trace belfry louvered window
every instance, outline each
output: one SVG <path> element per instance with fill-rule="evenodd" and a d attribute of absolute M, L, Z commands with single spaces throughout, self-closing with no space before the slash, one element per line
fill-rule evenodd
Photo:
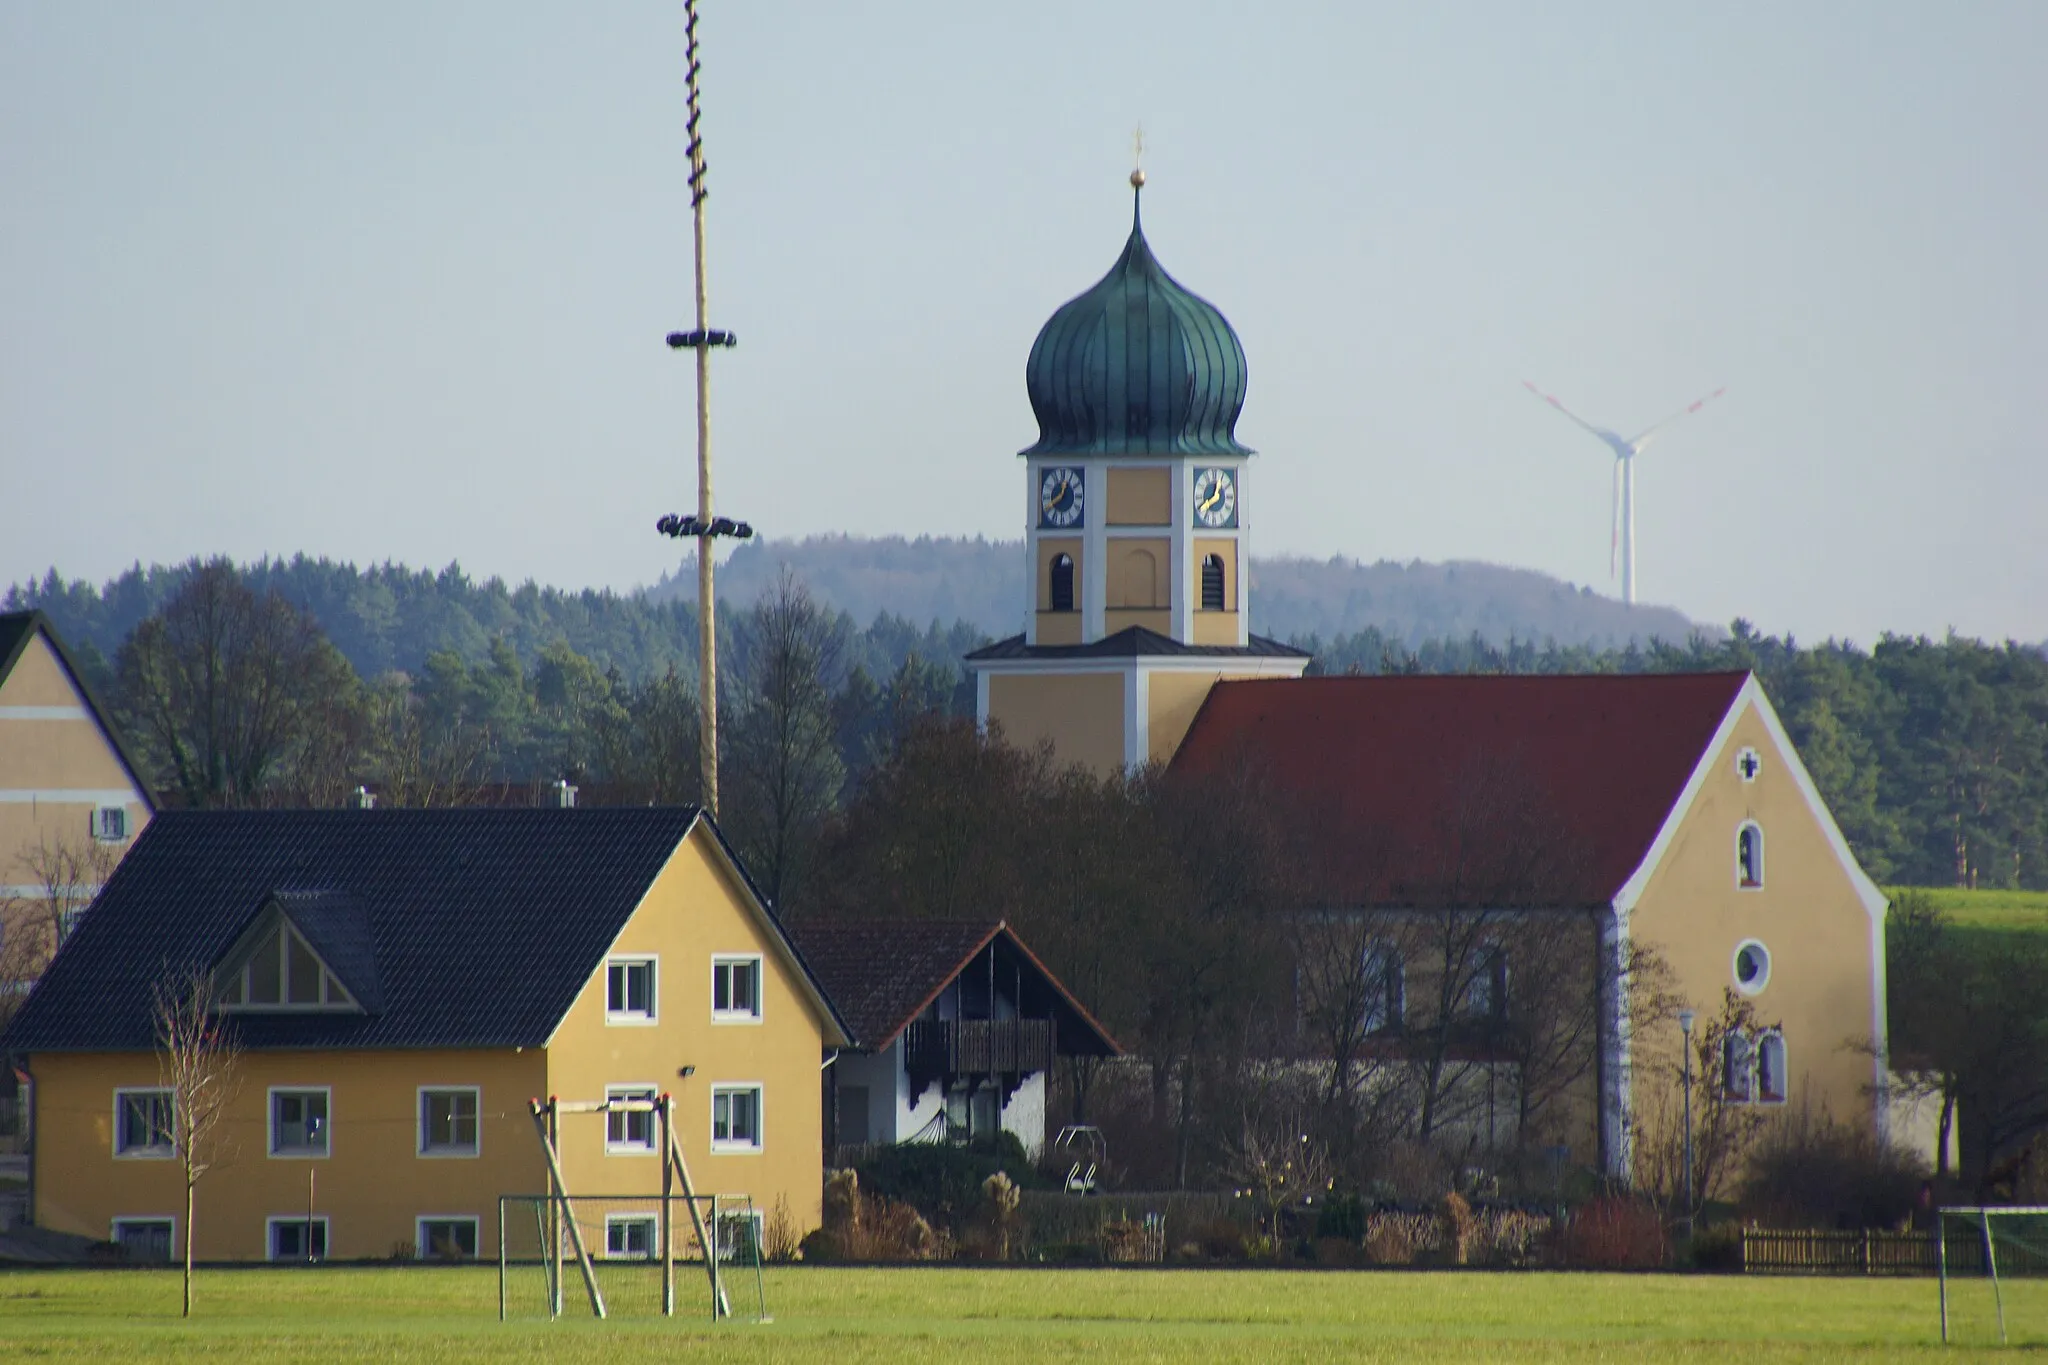
<path fill-rule="evenodd" d="M 1070 612 L 1074 610 L 1074 562 L 1068 554 L 1055 555 L 1050 564 L 1050 610 L 1058 612 Z"/>
<path fill-rule="evenodd" d="M 1222 557 L 1216 554 L 1204 555 L 1201 568 L 1201 607 L 1205 610 L 1224 610 L 1226 606 L 1225 566 Z"/>

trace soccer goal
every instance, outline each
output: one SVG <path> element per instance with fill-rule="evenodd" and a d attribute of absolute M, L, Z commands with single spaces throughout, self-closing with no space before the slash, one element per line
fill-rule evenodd
<path fill-rule="evenodd" d="M 499 1319 L 533 1316 L 561 1317 L 574 1278 L 594 1317 L 674 1315 L 677 1265 L 700 1265 L 707 1278 L 713 1320 L 733 1317 L 734 1290 L 753 1320 L 768 1322 L 761 1268 L 761 1219 L 749 1196 L 696 1194 L 673 1121 L 673 1097 L 663 1094 L 650 1099 L 610 1099 L 598 1102 L 532 1101 L 532 1111 L 550 1182 L 547 1193 L 499 1197 Z M 566 1184 L 561 1157 L 560 1123 L 565 1115 L 623 1113 L 657 1128 L 662 1167 L 660 1191 L 635 1194 L 572 1193 Z"/>
<path fill-rule="evenodd" d="M 2048 1340 L 2048 1206 L 2016 1207 L 1950 1207 L 1938 1209 L 1936 1243 L 1943 1342 L 1988 1342 L 1994 1336 L 2003 1345 L 2017 1339 L 2033 1342 Z"/>

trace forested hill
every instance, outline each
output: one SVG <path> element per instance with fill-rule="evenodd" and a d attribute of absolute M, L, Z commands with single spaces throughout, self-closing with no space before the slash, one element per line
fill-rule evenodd
<path fill-rule="evenodd" d="M 1681 644 L 1697 631 L 1718 637 L 1719 627 L 1700 627 L 1672 608 L 1627 605 L 1538 572 L 1475 562 L 1367 564 L 1341 557 L 1324 560 L 1259 554 L 1253 561 L 1250 583 L 1254 629 L 1273 638 L 1331 637 L 1371 630 L 1412 650 L 1428 641 L 1479 638 L 1497 646 L 1513 640 L 1605 649 L 1661 640 Z M 787 565 L 823 600 L 863 624 L 885 613 L 922 623 L 964 621 L 995 638 L 1020 630 L 1026 566 L 1021 543 L 949 537 L 869 538 L 835 535 L 792 541 L 756 541 L 741 546 L 721 570 L 721 598 L 749 604 L 769 590 Z M 695 596 L 694 570 L 687 563 L 647 593 L 656 602 Z"/>

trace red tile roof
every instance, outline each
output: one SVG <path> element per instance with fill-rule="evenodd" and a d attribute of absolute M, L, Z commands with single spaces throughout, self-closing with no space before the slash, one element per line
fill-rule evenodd
<path fill-rule="evenodd" d="M 1242 763 L 1292 807 L 1348 878 L 1363 900 L 1397 903 L 1427 900 L 1459 878 L 1459 833 L 1479 833 L 1465 848 L 1488 842 L 1474 815 L 1475 789 L 1513 787 L 1513 804 L 1575 854 L 1570 868 L 1553 877 L 1537 901 L 1588 906 L 1610 901 L 1642 861 L 1749 675 L 1734 673 L 1561 676 L 1356 676 L 1222 682 L 1212 689 L 1171 765 L 1176 774 L 1200 775 Z"/>

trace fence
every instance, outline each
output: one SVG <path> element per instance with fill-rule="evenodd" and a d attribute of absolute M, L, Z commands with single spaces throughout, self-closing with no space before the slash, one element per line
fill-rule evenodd
<path fill-rule="evenodd" d="M 601 1317 L 631 1317 L 712 1315 L 714 1292 L 741 1312 L 766 1317 L 760 1274 L 762 1218 L 745 1196 L 648 1195 L 501 1196 L 499 1202 L 499 1311 L 501 1319 L 548 1317 L 592 1311 L 591 1289 L 583 1279 L 577 1243 L 589 1257 Z M 713 1290 L 691 1216 L 692 1203 L 705 1223 L 717 1253 L 717 1289 Z"/>
<path fill-rule="evenodd" d="M 1939 1267 L 1939 1253 L 1933 1234 L 1925 1232 L 1792 1230 L 1744 1228 L 1742 1234 L 1742 1269 L 1749 1273 L 1782 1273 L 1896 1275 L 1935 1275 Z M 1948 1249 L 1952 1271 L 1982 1272 L 1982 1246 L 1951 1236 Z"/>
<path fill-rule="evenodd" d="M 1162 1260 L 1176 1248 L 1224 1225 L 1250 1233 L 1255 1215 L 1253 1201 L 1224 1194 L 1175 1191 L 1150 1194 L 1082 1196 L 1042 1191 L 1023 1191 L 1019 1208 L 1031 1247 L 1043 1254 L 1093 1252 L 1111 1260 Z"/>

